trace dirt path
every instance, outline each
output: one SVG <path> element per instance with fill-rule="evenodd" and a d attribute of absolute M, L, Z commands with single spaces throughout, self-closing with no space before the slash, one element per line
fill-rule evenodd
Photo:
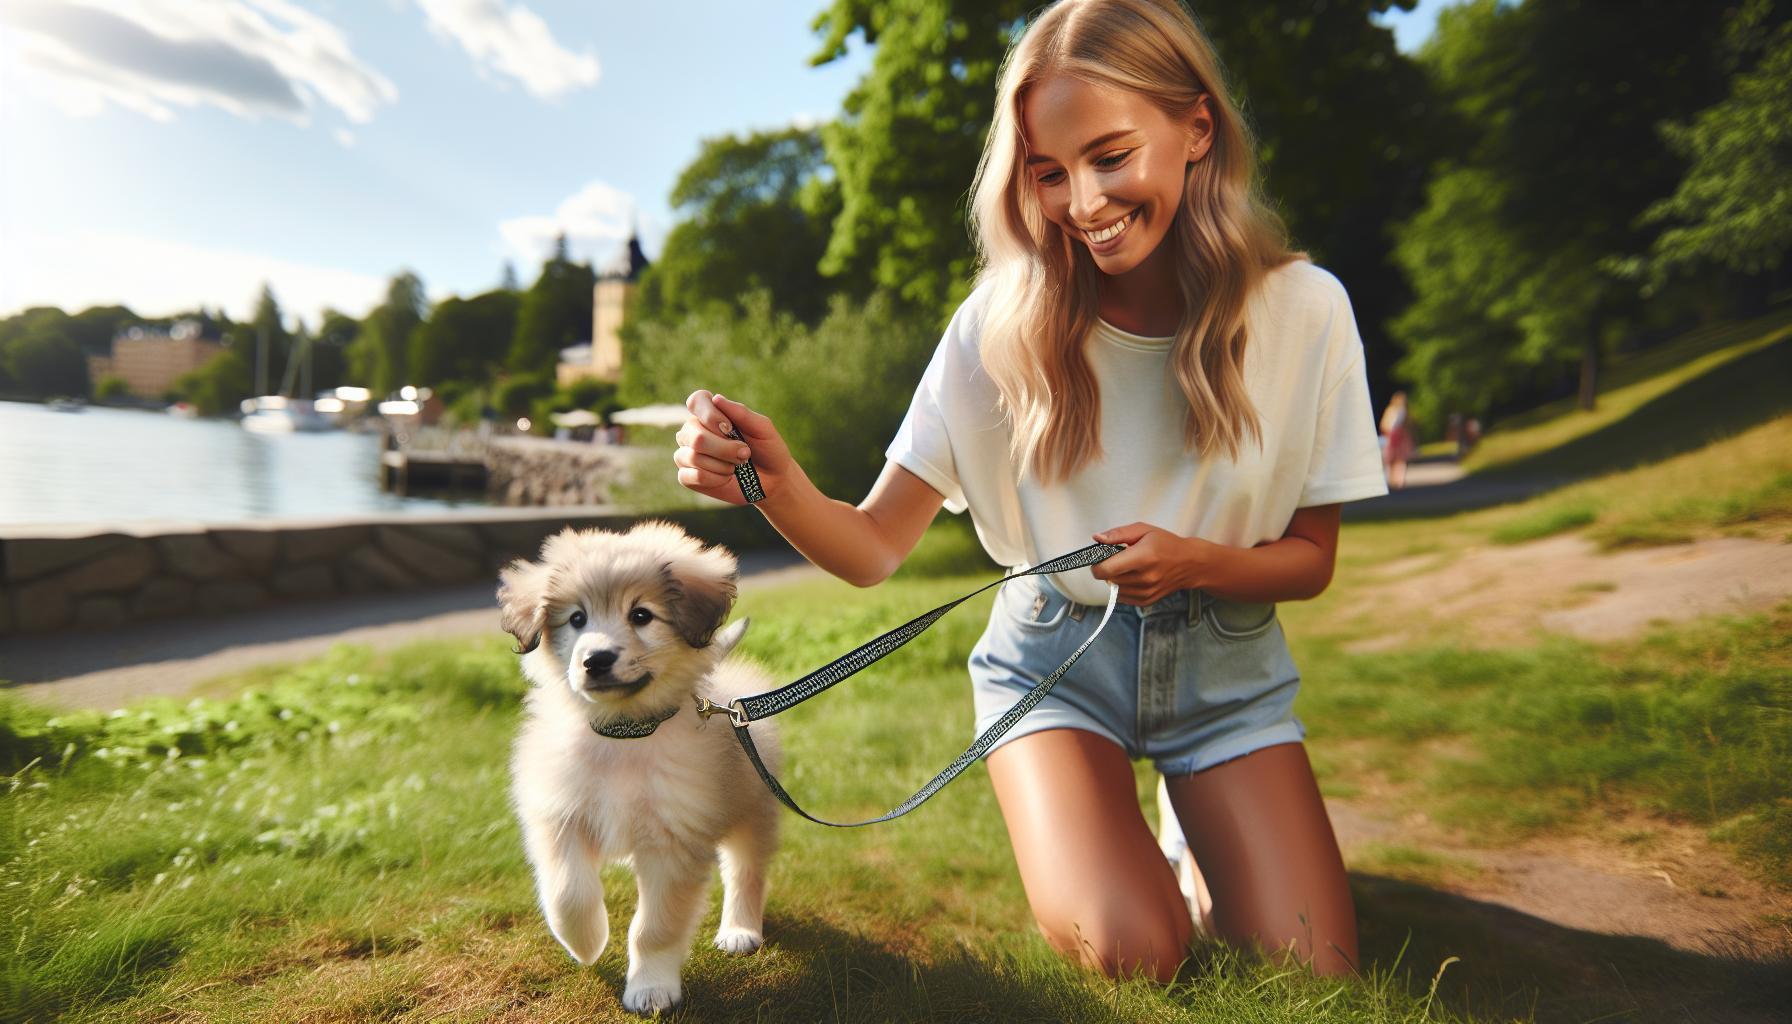
<path fill-rule="evenodd" d="M 1603 553 L 1581 536 L 1569 534 L 1511 546 L 1489 544 L 1457 552 L 1400 559 L 1370 571 L 1375 582 L 1361 592 L 1360 602 L 1374 613 L 1362 621 L 1367 635 L 1349 649 L 1368 652 L 1445 639 L 1471 646 L 1501 646 L 1534 642 L 1539 632 L 1562 633 L 1601 643 L 1638 635 L 1656 621 L 1683 621 L 1704 615 L 1761 611 L 1792 595 L 1792 544 L 1737 537 L 1709 538 L 1686 544 Z"/>

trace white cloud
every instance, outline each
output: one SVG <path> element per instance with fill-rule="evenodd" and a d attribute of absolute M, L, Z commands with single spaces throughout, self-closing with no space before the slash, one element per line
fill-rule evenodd
<path fill-rule="evenodd" d="M 304 317 L 314 327 L 326 305 L 359 317 L 383 300 L 388 282 L 383 278 L 349 270 L 299 263 L 250 252 L 209 248 L 119 233 L 87 231 L 53 235 L 31 234 L 10 238 L 0 252 L 0 317 L 33 305 L 55 305 L 71 312 L 98 304 L 122 304 L 145 316 L 158 316 L 198 307 L 223 308 L 234 318 L 250 317 L 264 282 L 271 286 L 285 313 Z"/>
<path fill-rule="evenodd" d="M 171 120 L 178 109 L 211 105 L 248 119 L 271 116 L 306 125 L 319 102 L 335 108 L 352 122 L 367 123 L 379 106 L 396 101 L 397 89 L 391 81 L 355 57 L 343 32 L 332 23 L 285 0 L 216 0 L 207 4 L 181 0 L 8 0 L 0 6 L 0 23 L 16 37 L 20 69 L 34 91 L 54 99 L 67 113 L 86 117 L 113 105 L 160 120 Z"/>
<path fill-rule="evenodd" d="M 590 261 L 599 271 L 608 266 L 626 244 L 639 206 L 629 194 L 600 181 L 591 181 L 576 193 L 560 202 L 552 214 L 519 216 L 501 221 L 499 228 L 507 253 L 516 259 L 520 272 L 536 268 L 552 254 L 556 237 L 563 233 L 567 236 L 569 252 L 574 259 Z"/>
<path fill-rule="evenodd" d="M 353 132 L 346 128 L 338 128 L 335 133 L 335 140 L 344 148 L 353 148 L 356 138 Z"/>
<path fill-rule="evenodd" d="M 595 84 L 600 74 L 598 59 L 590 53 L 575 54 L 559 45 L 544 20 L 522 4 L 511 5 L 499 0 L 418 0 L 434 33 L 456 42 L 471 56 L 482 75 L 493 72 L 520 81 L 527 90 L 540 98 L 551 98 L 580 87 Z"/>

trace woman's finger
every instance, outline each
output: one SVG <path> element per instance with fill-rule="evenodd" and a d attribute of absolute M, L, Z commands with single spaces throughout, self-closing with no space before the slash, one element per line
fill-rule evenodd
<path fill-rule="evenodd" d="M 732 478 L 734 464 L 723 459 L 698 452 L 689 447 L 680 447 L 674 454 L 674 461 L 677 466 L 700 469 Z"/>

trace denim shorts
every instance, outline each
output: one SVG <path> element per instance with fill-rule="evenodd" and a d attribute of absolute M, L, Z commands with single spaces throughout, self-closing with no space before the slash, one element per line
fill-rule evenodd
<path fill-rule="evenodd" d="M 1271 745 L 1302 740 L 1306 731 L 1291 709 L 1300 682 L 1273 604 L 1233 602 L 1193 589 L 1177 591 L 1146 607 L 1117 603 L 1107 627 L 1044 700 L 1002 737 L 992 750 L 1030 733 L 1056 728 L 1078 728 L 1110 739 L 1133 759 L 1150 758 L 1165 776 L 1191 774 Z M 968 657 L 979 735 L 1026 692 L 1065 661 L 1099 626 L 1104 608 L 1071 602 L 1043 574 L 1017 577 L 998 588 L 987 628 Z"/>

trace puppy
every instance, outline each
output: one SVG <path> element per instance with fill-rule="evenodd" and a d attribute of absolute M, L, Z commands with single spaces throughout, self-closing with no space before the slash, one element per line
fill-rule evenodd
<path fill-rule="evenodd" d="M 591 965 L 607 946 L 609 927 L 599 868 L 607 862 L 630 863 L 635 874 L 639 905 L 629 929 L 625 1009 L 639 1014 L 670 1008 L 682 1001 L 681 971 L 707 903 L 710 874 L 719 857 L 725 895 L 715 945 L 728 953 L 747 954 L 761 947 L 769 863 L 777 843 L 778 806 L 738 744 L 727 717 L 701 719 L 694 698 L 723 702 L 776 687 L 765 670 L 729 655 L 746 630 L 745 619 L 718 632 L 736 596 L 737 561 L 724 547 L 704 547 L 671 522 L 645 521 L 626 532 L 566 530 L 544 541 L 539 561 L 516 560 L 501 572 L 498 596 L 504 628 L 517 639 L 523 672 L 532 684 L 512 761 L 512 801 L 520 822 L 542 909 L 553 934 L 579 964 Z M 779 754 L 775 733 L 766 722 L 755 726 L 754 741 L 770 765 Z M 622 739 L 599 734 L 640 732 L 660 722 L 648 735 Z"/>

